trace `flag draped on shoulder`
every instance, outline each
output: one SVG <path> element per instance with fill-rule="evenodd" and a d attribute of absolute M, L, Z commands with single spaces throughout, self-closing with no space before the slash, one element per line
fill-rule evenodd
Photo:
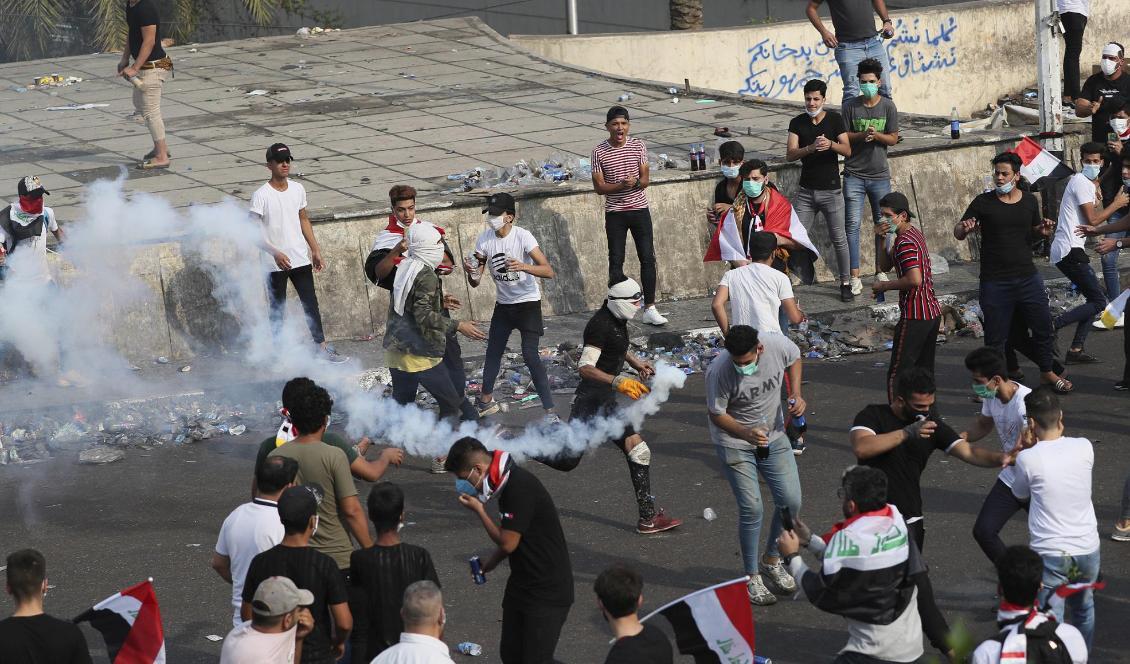
<path fill-rule="evenodd" d="M 123 590 L 97 604 L 74 619 L 75 623 L 88 621 L 102 634 L 112 664 L 164 664 L 166 660 L 162 622 L 158 604 L 151 580 L 147 580 Z"/>
<path fill-rule="evenodd" d="M 814 279 L 814 261 L 819 258 L 819 253 L 788 199 L 775 188 L 769 187 L 768 198 L 763 209 L 758 214 L 754 213 L 744 192 L 740 192 L 722 222 L 718 224 L 704 257 L 703 262 L 749 260 L 747 249 L 749 238 L 743 236 L 743 220 L 748 217 L 749 223 L 745 232 L 749 234 L 760 231 L 766 231 L 792 240 L 800 246 L 791 250 L 778 249 L 779 256 L 790 272 L 796 273 L 803 283 L 811 283 Z"/>
<path fill-rule="evenodd" d="M 830 532 L 821 537 L 826 544 L 820 572 L 805 574 L 802 578 L 802 586 L 811 603 L 824 611 L 869 624 L 887 625 L 898 619 L 913 597 L 914 583 L 911 577 L 925 570 L 916 547 L 910 539 L 906 522 L 895 506 L 889 504 L 882 509 L 859 514 L 835 525 Z"/>
<path fill-rule="evenodd" d="M 681 654 L 694 656 L 697 664 L 741 662 L 753 662 L 755 653 L 753 615 L 747 592 L 748 577 L 743 577 L 692 593 L 664 606 L 645 617 L 643 621 L 662 614 L 670 623 L 675 634 L 677 646 Z"/>
<path fill-rule="evenodd" d="M 1074 172 L 1059 159 L 1036 141 L 1028 137 L 1023 137 L 1018 145 L 1012 151 L 1021 158 L 1022 165 L 1020 171 L 1021 175 L 1032 185 L 1033 189 L 1040 190 L 1047 188 L 1048 183 L 1071 176 Z"/>

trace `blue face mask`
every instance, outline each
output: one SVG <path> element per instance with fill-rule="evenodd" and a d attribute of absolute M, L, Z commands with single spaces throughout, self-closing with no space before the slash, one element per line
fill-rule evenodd
<path fill-rule="evenodd" d="M 740 365 L 736 363 L 732 363 L 735 369 L 741 376 L 750 376 L 755 375 L 758 369 L 757 362 L 754 361 L 746 365 Z"/>
<path fill-rule="evenodd" d="M 468 480 L 460 478 L 455 481 L 455 490 L 460 494 L 472 497 L 478 497 L 478 490 Z"/>
<path fill-rule="evenodd" d="M 1013 190 L 1015 186 L 1015 182 L 1008 182 L 1004 184 L 996 186 L 995 189 L 996 193 L 1002 195 L 1007 195 Z"/>
<path fill-rule="evenodd" d="M 761 195 L 764 187 L 764 183 L 747 180 L 742 182 L 743 190 L 747 197 L 756 198 Z"/>
<path fill-rule="evenodd" d="M 1097 164 L 1084 164 L 1081 170 L 1082 174 L 1088 179 L 1093 181 L 1098 179 L 1101 171 L 1101 165 Z"/>
<path fill-rule="evenodd" d="M 721 165 L 721 172 L 723 176 L 729 179 L 738 178 L 740 170 L 740 165 L 729 166 L 727 165 Z"/>

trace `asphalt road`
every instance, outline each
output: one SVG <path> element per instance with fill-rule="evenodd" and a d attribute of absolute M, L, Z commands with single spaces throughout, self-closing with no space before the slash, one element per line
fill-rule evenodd
<path fill-rule="evenodd" d="M 68 456 L 33 465 L 0 467 L 0 541 L 5 552 L 31 545 L 47 555 L 50 584 L 48 612 L 69 618 L 125 586 L 152 576 L 161 605 L 170 663 L 215 662 L 221 647 L 204 637 L 230 629 L 229 588 L 207 567 L 219 527 L 228 512 L 248 497 L 254 449 L 261 436 L 256 434 L 143 453 L 132 450 L 124 461 L 103 467 L 81 466 Z M 634 533 L 635 509 L 622 456 L 609 446 L 595 451 L 570 475 L 529 464 L 555 497 L 571 549 L 577 597 L 556 653 L 562 662 L 602 662 L 609 638 L 590 591 L 595 576 L 612 561 L 629 561 L 645 578 L 645 610 L 742 573 L 737 540 L 735 504 L 706 432 L 702 375 L 695 375 L 643 429 L 653 450 L 653 488 L 662 506 L 687 520 L 683 527 L 659 536 L 643 537 Z M 1088 349 L 1108 362 L 1072 370 L 1077 389 L 1066 401 L 1068 431 L 1095 441 L 1094 498 L 1099 517 L 1106 590 L 1098 595 L 1096 652 L 1090 661 L 1122 661 L 1130 648 L 1130 632 L 1120 627 L 1130 618 L 1127 546 L 1107 539 L 1119 507 L 1123 479 L 1130 467 L 1119 446 L 1126 444 L 1125 416 L 1130 398 L 1110 389 L 1122 366 L 1121 333 L 1100 332 L 1094 335 Z M 408 495 L 406 540 L 429 548 L 436 562 L 448 609 L 447 643 L 471 640 L 483 645 L 482 662 L 496 662 L 505 571 L 496 572 L 485 586 L 475 587 L 467 577 L 466 557 L 488 552 L 490 543 L 472 515 L 458 506 L 450 477 L 429 475 L 421 458 L 386 476 L 404 486 Z M 978 640 L 991 634 L 995 575 L 970 535 L 974 517 L 996 473 L 935 455 L 923 478 L 928 534 L 925 552 L 941 608 L 952 623 L 964 622 Z M 810 450 L 799 460 L 806 521 L 821 529 L 839 517 L 835 493 L 841 471 L 853 461 L 846 434 L 854 414 L 867 403 L 882 401 L 885 355 L 873 353 L 838 362 L 820 361 L 806 366 Z M 830 661 L 846 638 L 842 622 L 800 601 L 783 600 L 771 608 L 755 607 L 758 652 L 786 664 Z M 939 348 L 940 407 L 954 428 L 963 428 L 976 411 L 960 359 L 976 342 L 961 339 Z M 1025 542 L 1025 522 L 1014 518 L 1005 531 L 1006 542 Z M 85 628 L 97 661 L 106 661 L 102 642 L 95 633 Z M 719 515 L 712 523 L 701 518 L 707 506 Z M 9 613 L 12 602 L 5 596 L 0 611 Z"/>

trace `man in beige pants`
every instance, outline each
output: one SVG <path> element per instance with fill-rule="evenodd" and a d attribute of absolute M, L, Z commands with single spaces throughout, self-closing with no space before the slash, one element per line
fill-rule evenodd
<path fill-rule="evenodd" d="M 165 129 L 160 109 L 160 101 L 163 84 L 172 71 L 172 62 L 161 46 L 160 20 L 154 0 L 128 0 L 126 11 L 128 30 L 128 41 L 118 65 L 119 74 L 134 84 L 133 102 L 137 111 L 143 115 L 154 143 L 153 150 L 146 154 L 139 167 L 145 169 L 169 168 L 170 159 L 165 138 Z M 130 65 L 130 56 L 134 61 Z"/>

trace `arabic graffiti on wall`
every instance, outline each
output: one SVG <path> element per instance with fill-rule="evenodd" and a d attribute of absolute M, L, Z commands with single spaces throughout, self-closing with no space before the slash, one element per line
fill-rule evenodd
<path fill-rule="evenodd" d="M 809 79 L 830 80 L 841 77 L 833 48 L 828 48 L 818 37 L 809 45 L 791 45 L 784 41 L 775 42 L 770 38 L 761 40 L 749 49 L 748 75 L 742 88 L 737 93 L 770 98 L 788 97 L 796 94 Z M 916 18 L 909 21 L 899 18 L 895 25 L 893 38 L 884 41 L 886 57 L 885 67 L 894 79 L 925 75 L 955 66 L 958 61 L 956 41 L 957 19 L 952 15 L 935 23 Z"/>

